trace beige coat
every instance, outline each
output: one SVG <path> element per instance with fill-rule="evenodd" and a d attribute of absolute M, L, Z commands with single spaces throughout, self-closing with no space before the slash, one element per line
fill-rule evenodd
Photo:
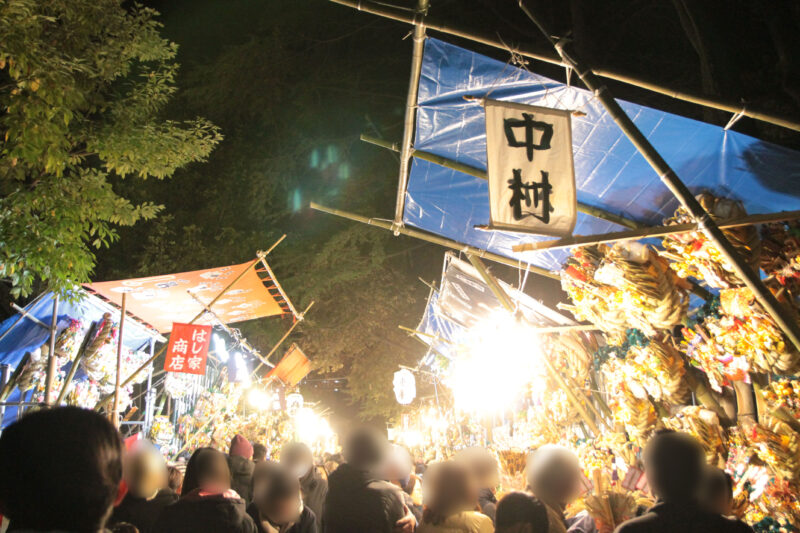
<path fill-rule="evenodd" d="M 465 511 L 448 517 L 443 523 L 438 525 L 423 524 L 415 531 L 418 533 L 494 533 L 494 527 L 490 518 L 480 513 L 473 511 Z"/>

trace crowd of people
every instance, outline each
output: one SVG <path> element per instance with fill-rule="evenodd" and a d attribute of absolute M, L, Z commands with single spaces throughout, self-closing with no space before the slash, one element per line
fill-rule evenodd
<path fill-rule="evenodd" d="M 507 493 L 497 500 L 490 461 L 453 459 L 429 465 L 415 465 L 399 446 L 393 449 L 384 436 L 369 428 L 355 428 L 344 442 L 342 457 L 328 458 L 327 467 L 316 465 L 310 449 L 302 443 L 288 443 L 280 452 L 278 462 L 268 461 L 266 448 L 236 435 L 227 455 L 213 448 L 199 448 L 192 453 L 184 470 L 167 466 L 159 450 L 143 440 L 126 450 L 117 430 L 104 416 L 71 406 L 33 412 L 5 429 L 0 437 L 0 509 L 9 532 L 94 533 L 387 533 L 606 533 L 587 515 L 566 519 L 565 508 L 578 495 L 582 473 L 576 456 L 566 448 L 548 444 L 533 452 L 527 471 L 528 490 Z M 723 471 L 706 466 L 704 453 L 698 442 L 688 434 L 666 431 L 655 434 L 643 453 L 644 472 L 658 503 L 616 528 L 617 533 L 678 532 L 734 533 L 752 531 L 746 524 L 726 516 L 731 513 L 731 482 Z"/>

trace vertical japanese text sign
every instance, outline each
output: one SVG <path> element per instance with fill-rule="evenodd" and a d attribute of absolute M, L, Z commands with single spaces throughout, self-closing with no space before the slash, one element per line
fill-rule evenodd
<path fill-rule="evenodd" d="M 484 100 L 487 138 L 487 152 L 490 210 L 490 229 L 542 234 L 563 237 L 571 234 L 575 224 L 577 210 L 570 115 L 569 111 L 491 100 Z"/>
<path fill-rule="evenodd" d="M 174 323 L 170 337 L 165 362 L 164 370 L 170 372 L 177 372 L 204 375 L 205 374 L 212 327 L 208 325 L 195 325 Z"/>

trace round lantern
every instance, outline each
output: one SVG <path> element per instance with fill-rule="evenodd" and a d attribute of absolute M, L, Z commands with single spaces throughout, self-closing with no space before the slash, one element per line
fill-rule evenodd
<path fill-rule="evenodd" d="M 405 405 L 410 404 L 416 396 L 416 387 L 415 378 L 412 372 L 407 369 L 402 369 L 394 373 L 394 377 L 393 382 L 394 390 L 398 403 Z"/>

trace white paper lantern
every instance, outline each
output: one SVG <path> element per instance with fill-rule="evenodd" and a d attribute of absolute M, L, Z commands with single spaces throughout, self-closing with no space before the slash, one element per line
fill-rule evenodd
<path fill-rule="evenodd" d="M 416 396 L 416 387 L 415 378 L 412 372 L 407 369 L 402 369 L 394 373 L 393 384 L 397 402 L 403 405 L 410 404 Z"/>

